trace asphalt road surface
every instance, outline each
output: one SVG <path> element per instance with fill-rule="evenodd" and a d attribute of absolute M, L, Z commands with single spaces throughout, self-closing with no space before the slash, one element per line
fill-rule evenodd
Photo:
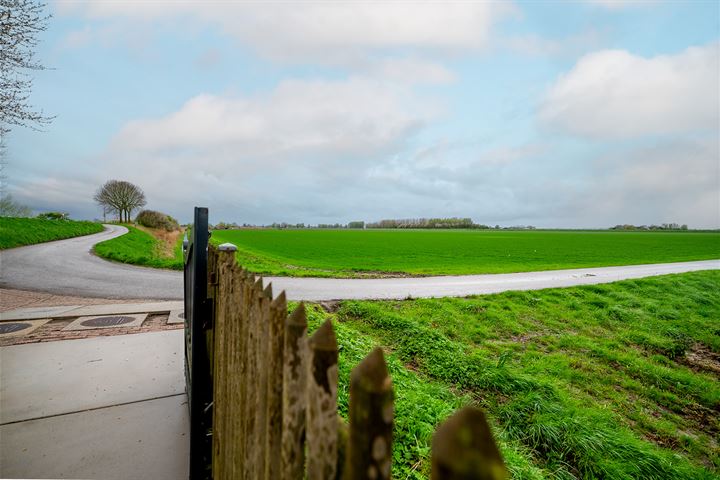
<path fill-rule="evenodd" d="M 104 232 L 97 234 L 7 250 L 0 252 L 0 287 L 39 291 L 78 296 L 116 298 L 182 299 L 183 280 L 180 272 L 131 266 L 103 260 L 90 253 L 94 244 L 123 234 L 128 230 L 120 226 L 108 225 Z M 265 282 L 272 282 L 275 294 L 284 289 L 291 300 L 378 299 L 394 299 L 451 296 L 494 293 L 510 290 L 528 290 L 605 283 L 621 280 L 701 270 L 720 269 L 720 259 L 690 262 L 592 268 L 521 273 L 428 277 L 366 279 L 293 278 L 283 277 L 266 277 Z"/>
<path fill-rule="evenodd" d="M 66 295 L 107 298 L 118 298 L 181 299 L 183 295 L 183 281 L 181 272 L 132 266 L 104 260 L 91 253 L 92 248 L 95 244 L 127 233 L 127 228 L 115 225 L 106 225 L 106 230 L 101 233 L 11 249 L 0 252 L 0 287 L 39 291 Z"/>

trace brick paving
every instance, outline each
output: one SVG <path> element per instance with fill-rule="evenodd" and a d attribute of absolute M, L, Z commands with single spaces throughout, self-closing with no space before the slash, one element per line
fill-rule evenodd
<path fill-rule="evenodd" d="M 125 327 L 101 328 L 89 330 L 67 331 L 61 330 L 68 325 L 78 317 L 56 319 L 42 326 L 29 334 L 15 337 L 0 337 L 0 347 L 14 345 L 55 341 L 128 334 L 180 329 L 184 328 L 183 324 L 167 324 L 168 314 L 150 314 L 140 327 Z"/>

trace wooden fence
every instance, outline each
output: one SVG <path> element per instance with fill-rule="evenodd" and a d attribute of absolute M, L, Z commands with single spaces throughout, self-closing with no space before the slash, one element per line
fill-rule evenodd
<path fill-rule="evenodd" d="M 314 479 L 389 479 L 391 474 L 392 440 L 394 415 L 393 390 L 382 349 L 376 348 L 351 372 L 349 418 L 347 424 L 337 415 L 338 348 L 332 324 L 328 319 L 312 336 L 308 336 L 305 309 L 302 303 L 288 317 L 285 292 L 273 298 L 271 285 L 263 286 L 262 279 L 243 270 L 235 261 L 233 245 L 208 248 L 208 296 L 211 301 L 212 328 L 208 332 L 207 349 L 212 370 L 212 452 L 211 479 Z M 438 427 L 432 443 L 431 465 L 432 479 L 505 479 L 508 475 L 483 413 L 477 409 L 466 406 Z"/>

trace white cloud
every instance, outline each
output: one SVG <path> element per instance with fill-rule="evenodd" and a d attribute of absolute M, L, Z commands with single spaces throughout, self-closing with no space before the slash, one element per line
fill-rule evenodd
<path fill-rule="evenodd" d="M 618 10 L 627 8 L 632 7 L 648 7 L 656 5 L 658 3 L 657 0 L 586 0 L 586 2 L 595 5 L 614 10 Z"/>
<path fill-rule="evenodd" d="M 433 114 L 435 108 L 425 103 L 418 102 L 405 90 L 368 78 L 354 77 L 344 81 L 302 80 L 288 80 L 281 82 L 271 93 L 247 97 L 222 96 L 203 94 L 190 99 L 177 111 L 163 118 L 134 121 L 124 127 L 114 140 L 112 147 L 118 150 L 142 150 L 148 152 L 198 150 L 212 152 L 236 148 L 240 156 L 280 156 L 312 153 L 357 155 L 381 149 L 406 136 Z"/>
<path fill-rule="evenodd" d="M 709 135 L 696 138 L 680 139 L 663 141 L 656 145 L 622 152 L 613 152 L 594 161 L 593 183 L 584 196 L 578 199 L 579 206 L 589 217 L 604 218 L 613 224 L 628 223 L 640 224 L 655 223 L 686 223 L 693 227 L 718 228 L 720 224 L 720 147 L 716 136 Z"/>
<path fill-rule="evenodd" d="M 206 2 L 171 0 L 162 2 L 94 0 L 93 1 L 59 2 L 54 3 L 59 14 L 81 13 L 90 18 L 117 20 L 164 21 L 170 16 L 191 19 L 195 29 L 203 25 L 218 26 L 225 32 L 269 57 L 293 62 L 305 59 L 327 62 L 349 63 L 371 51 L 386 49 L 416 49 L 428 51 L 452 51 L 484 48 L 494 21 L 515 10 L 511 3 L 479 2 L 356 2 L 352 1 L 336 2 Z"/>
<path fill-rule="evenodd" d="M 345 198 L 352 186 L 360 183 L 368 166 L 384 160 L 405 148 L 406 142 L 434 116 L 442 112 L 437 106 L 417 98 L 405 89 L 364 77 L 353 77 L 342 81 L 296 80 L 282 82 L 270 93 L 241 96 L 203 94 L 190 99 L 175 112 L 160 118 L 140 119 L 125 125 L 113 139 L 104 153 L 98 157 L 91 181 L 98 184 L 106 179 L 120 176 L 141 186 L 148 195 L 149 206 L 184 218 L 194 204 L 208 205 L 214 209 L 216 222 L 220 218 L 259 222 L 278 220 L 317 221 L 333 214 L 340 215 L 342 203 L 361 198 L 362 194 Z"/>
<path fill-rule="evenodd" d="M 704 130 L 718 131 L 720 121 L 718 87 L 720 83 L 718 65 L 719 43 L 701 47 L 692 47 L 676 55 L 662 55 L 650 58 L 639 57 L 623 50 L 606 50 L 586 55 L 579 60 L 572 70 L 561 76 L 549 90 L 540 108 L 539 117 L 543 123 L 557 130 L 593 138 L 628 138 L 644 135 L 662 135 Z"/>
<path fill-rule="evenodd" d="M 563 38 L 556 39 L 548 38 L 535 34 L 518 35 L 498 40 L 498 44 L 503 46 L 514 52 L 530 56 L 552 57 L 561 56 L 571 56 L 576 57 L 591 50 L 596 49 L 606 38 L 607 34 L 595 29 L 588 29 Z"/>
<path fill-rule="evenodd" d="M 369 73 L 379 78 L 394 82 L 408 84 L 446 84 L 454 82 L 456 78 L 455 74 L 440 64 L 421 60 L 414 58 L 392 58 L 376 62 L 368 68 Z"/>

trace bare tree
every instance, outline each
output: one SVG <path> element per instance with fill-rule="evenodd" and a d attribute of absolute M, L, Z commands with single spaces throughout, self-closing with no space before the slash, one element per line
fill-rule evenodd
<path fill-rule="evenodd" d="M 29 0 L 0 0 L 0 134 L 8 133 L 10 125 L 16 125 L 35 128 L 50 122 L 53 118 L 44 115 L 42 111 L 37 111 L 28 103 L 33 81 L 28 71 L 43 70 L 43 66 L 34 60 L 39 33 L 45 31 L 50 16 L 44 13 L 45 3 Z"/>
<path fill-rule="evenodd" d="M 14 204 L 6 190 L 6 161 L 5 138 L 12 126 L 21 126 L 37 129 L 54 119 L 32 108 L 29 101 L 33 80 L 28 71 L 45 69 L 34 58 L 39 33 L 45 31 L 50 15 L 44 14 L 45 4 L 41 2 L 28 0 L 0 0 L 0 197 L 2 197 L 4 208 Z M 24 210 L 20 213 L 28 213 Z"/>
<path fill-rule="evenodd" d="M 127 181 L 109 180 L 97 190 L 94 199 L 103 209 L 104 214 L 114 212 L 118 214 L 119 221 L 129 222 L 133 211 L 146 205 L 146 200 L 143 191 L 137 186 Z"/>
<path fill-rule="evenodd" d="M 32 215 L 32 210 L 28 206 L 21 204 L 14 200 L 10 194 L 2 194 L 0 197 L 0 217 L 28 217 Z"/>

